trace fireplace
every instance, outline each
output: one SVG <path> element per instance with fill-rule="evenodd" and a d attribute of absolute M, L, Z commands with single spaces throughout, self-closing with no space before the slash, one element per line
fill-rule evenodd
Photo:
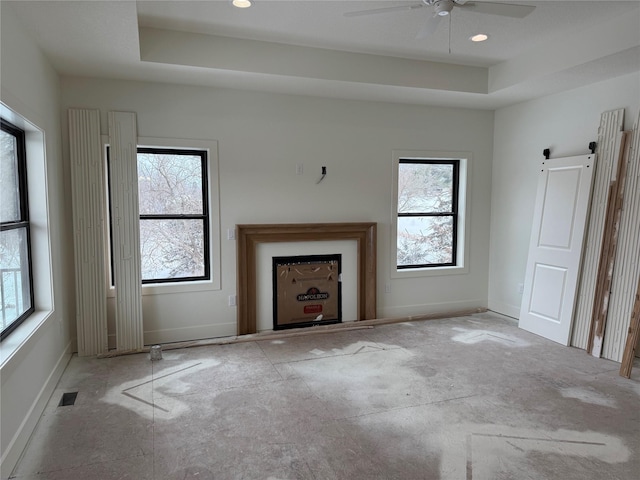
<path fill-rule="evenodd" d="M 261 224 L 237 225 L 237 319 L 238 335 L 256 333 L 256 311 L 257 305 L 256 264 L 257 246 L 266 243 L 326 241 L 342 240 L 357 241 L 357 320 L 376 319 L 376 223 L 320 223 L 318 224 Z"/>
<path fill-rule="evenodd" d="M 305 327 L 326 324 L 340 323 L 342 321 L 341 254 L 332 254 L 330 255 L 313 255 L 273 257 L 272 261 L 273 317 L 273 330 L 280 330 L 288 328 Z"/>

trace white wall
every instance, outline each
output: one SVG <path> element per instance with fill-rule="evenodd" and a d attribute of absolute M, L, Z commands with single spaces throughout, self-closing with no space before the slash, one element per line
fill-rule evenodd
<path fill-rule="evenodd" d="M 36 312 L 0 344 L 0 373 L 1 381 L 0 422 L 2 426 L 0 435 L 1 477 L 5 478 L 10 474 L 69 359 L 75 333 L 72 265 L 70 207 L 65 196 L 65 184 L 67 177 L 61 158 L 59 94 L 59 78 L 30 37 L 26 34 L 9 6 L 1 2 L 1 51 L 2 65 L 0 82 L 2 103 L 12 111 L 38 127 L 39 131 L 32 136 L 44 138 L 46 158 L 38 158 L 34 165 L 29 161 L 29 188 L 33 201 L 30 207 L 35 228 L 31 235 L 37 236 L 33 261 L 36 296 L 35 302 Z M 39 187 L 37 192 L 30 191 L 33 186 Z"/>
<path fill-rule="evenodd" d="M 621 108 L 625 108 L 625 129 L 631 129 L 637 116 L 640 103 L 640 74 L 637 73 L 497 110 L 495 114 L 492 194 L 491 213 L 491 236 L 489 280 L 489 309 L 518 318 L 522 296 L 518 291 L 518 284 L 524 280 L 539 167 L 545 147 L 551 149 L 551 158 L 589 153 L 588 142 L 597 141 L 601 112 Z"/>
<path fill-rule="evenodd" d="M 62 78 L 62 108 L 76 107 L 99 108 L 102 114 L 102 132 L 106 134 L 106 113 L 110 110 L 134 111 L 137 115 L 139 136 L 208 139 L 218 140 L 219 154 L 222 268 L 221 290 L 144 297 L 144 331 L 165 331 L 167 339 L 182 339 L 235 334 L 236 310 L 227 306 L 227 299 L 236 289 L 235 242 L 226 240 L 226 230 L 242 223 L 272 223 L 374 221 L 378 223 L 378 316 L 398 316 L 487 305 L 488 246 L 493 118 L 492 112 L 325 99 L 199 87 L 76 78 Z M 390 279 L 391 170 L 393 149 L 411 150 L 472 151 L 470 269 L 468 274 L 426 278 Z M 316 185 L 322 166 L 327 166 L 328 174 L 322 184 Z M 304 164 L 304 175 L 295 175 L 298 162 Z M 387 281 L 391 286 L 391 293 L 384 293 Z"/>

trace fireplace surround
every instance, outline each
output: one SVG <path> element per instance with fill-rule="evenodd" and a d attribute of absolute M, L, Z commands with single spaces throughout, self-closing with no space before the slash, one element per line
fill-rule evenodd
<path fill-rule="evenodd" d="M 358 320 L 376 319 L 376 223 L 310 223 L 288 224 L 241 224 L 236 226 L 237 236 L 237 331 L 239 335 L 256 333 L 257 284 L 256 279 L 256 268 L 257 246 L 261 243 L 320 241 L 353 240 L 357 241 L 357 304 Z"/>

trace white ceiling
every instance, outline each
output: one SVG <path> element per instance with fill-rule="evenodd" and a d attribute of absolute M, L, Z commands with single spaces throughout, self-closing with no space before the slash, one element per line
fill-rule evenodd
<path fill-rule="evenodd" d="M 419 4 L 420 0 L 399 1 L 287 0 L 257 0 L 251 9 L 234 9 L 227 0 L 183 1 L 1 1 L 2 9 L 11 7 L 59 72 L 64 75 L 155 81 L 358 99 L 483 108 L 498 107 L 640 70 L 640 0 L 614 1 L 510 1 L 537 7 L 524 19 L 482 14 L 455 7 L 449 21 L 441 21 L 436 32 L 423 40 L 415 37 L 433 11 L 430 7 L 351 17 L 344 13 L 391 6 Z M 476 45 L 467 39 L 479 31 L 490 35 L 490 40 Z"/>

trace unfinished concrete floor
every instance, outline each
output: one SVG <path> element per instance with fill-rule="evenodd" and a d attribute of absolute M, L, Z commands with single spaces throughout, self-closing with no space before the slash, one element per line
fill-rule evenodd
<path fill-rule="evenodd" d="M 514 321 L 488 312 L 466 317 L 381 326 L 373 328 L 284 339 L 164 351 L 162 361 L 150 362 L 148 354 L 102 359 L 73 357 L 13 475 L 19 479 L 113 479 L 265 479 L 403 479 L 537 479 L 639 479 L 640 466 L 640 368 L 636 367 L 632 381 L 618 376 L 619 363 L 590 357 L 584 351 L 563 347 L 518 329 Z M 75 406 L 58 406 L 63 392 L 78 392 Z"/>

